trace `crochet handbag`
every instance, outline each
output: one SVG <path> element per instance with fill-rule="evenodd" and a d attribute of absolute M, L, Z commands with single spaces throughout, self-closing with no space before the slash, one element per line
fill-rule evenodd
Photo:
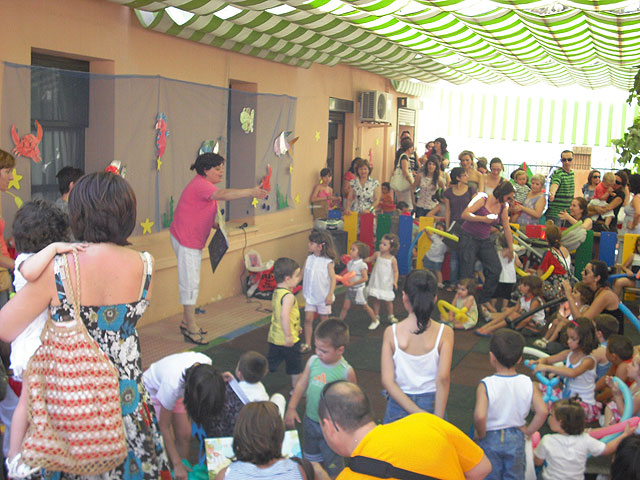
<path fill-rule="evenodd" d="M 79 475 L 97 475 L 111 470 L 123 463 L 127 455 L 127 445 L 121 408 L 118 371 L 88 332 L 80 316 L 80 277 L 77 257 L 74 252 L 77 292 L 73 291 L 66 255 L 62 257 L 67 296 L 72 295 L 74 313 L 72 321 L 54 322 L 49 316 L 42 335 L 42 344 L 30 360 L 24 377 L 28 386 L 29 428 L 22 446 L 23 461 L 29 466 Z"/>
<path fill-rule="evenodd" d="M 408 161 L 408 157 L 406 155 L 402 155 L 399 161 L 397 166 L 394 170 L 393 174 L 390 180 L 390 185 L 392 189 L 398 192 L 402 192 L 407 191 L 411 187 L 411 183 L 407 180 L 400 166 L 403 157 L 405 157 Z"/>

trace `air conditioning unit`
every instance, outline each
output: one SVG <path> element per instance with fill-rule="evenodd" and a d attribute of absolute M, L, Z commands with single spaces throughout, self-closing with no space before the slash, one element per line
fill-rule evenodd
<path fill-rule="evenodd" d="M 360 121 L 365 122 L 387 123 L 391 123 L 392 117 L 392 94 L 376 91 L 365 91 L 361 92 L 360 103 Z"/>

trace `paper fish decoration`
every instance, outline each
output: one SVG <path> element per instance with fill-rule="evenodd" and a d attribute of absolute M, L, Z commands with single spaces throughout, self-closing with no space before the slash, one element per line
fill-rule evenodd
<path fill-rule="evenodd" d="M 274 153 L 279 157 L 285 155 L 292 147 L 299 138 L 300 137 L 296 137 L 290 141 L 287 140 L 287 137 L 291 134 L 290 130 L 282 133 L 274 140 Z"/>
<path fill-rule="evenodd" d="M 240 114 L 240 119 L 242 130 L 246 133 L 252 133 L 254 130 L 254 120 L 255 110 L 245 106 Z"/>
<path fill-rule="evenodd" d="M 42 139 L 43 135 L 43 130 L 41 124 L 36 120 L 37 135 L 29 133 L 20 138 L 14 124 L 11 128 L 11 136 L 15 146 L 11 153 L 30 158 L 37 163 L 41 162 L 41 158 L 39 148 L 38 146 Z"/>
<path fill-rule="evenodd" d="M 198 154 L 209 153 L 219 154 L 219 141 L 216 141 L 211 140 L 207 141 L 203 141 Z"/>
<path fill-rule="evenodd" d="M 158 113 L 155 125 L 156 133 L 156 154 L 158 158 L 162 157 L 164 155 L 166 148 L 166 144 L 167 138 L 170 134 L 167 127 L 167 116 L 163 113 Z"/>

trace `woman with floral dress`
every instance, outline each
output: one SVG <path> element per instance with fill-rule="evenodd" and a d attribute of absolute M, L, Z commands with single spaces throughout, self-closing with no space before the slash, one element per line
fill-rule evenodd
<path fill-rule="evenodd" d="M 77 255 L 80 278 L 75 275 L 76 267 L 74 257 L 68 256 L 70 278 L 65 279 L 62 256 L 56 256 L 37 280 L 30 282 L 0 310 L 0 337 L 6 341 L 12 340 L 48 305 L 53 322 L 76 320 L 72 301 L 67 296 L 64 284 L 69 281 L 75 292 L 81 292 L 79 314 L 90 335 L 117 370 L 120 378 L 120 397 L 128 454 L 124 462 L 113 470 L 90 478 L 105 480 L 127 479 L 144 480 L 172 479 L 158 429 L 153 407 L 142 381 L 142 371 L 136 323 L 149 305 L 153 261 L 149 253 L 141 253 L 126 247 L 128 238 L 136 224 L 136 201 L 134 192 L 127 182 L 119 176 L 111 173 L 94 173 L 82 177 L 75 185 L 69 197 L 70 224 L 75 238 L 90 245 Z M 64 479 L 89 478 L 60 472 L 41 471 L 29 478 Z"/>
<path fill-rule="evenodd" d="M 359 212 L 369 212 L 375 210 L 379 203 L 381 194 L 378 180 L 370 178 L 372 168 L 366 159 L 359 159 L 354 167 L 357 177 L 350 181 L 350 185 L 349 202 L 350 206 L 345 213 L 350 211 Z"/>

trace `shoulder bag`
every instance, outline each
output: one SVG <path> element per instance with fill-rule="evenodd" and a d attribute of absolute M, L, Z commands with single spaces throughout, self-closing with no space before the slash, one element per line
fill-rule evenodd
<path fill-rule="evenodd" d="M 392 189 L 398 192 L 403 192 L 409 190 L 411 186 L 411 184 L 406 178 L 401 168 L 401 163 L 403 158 L 409 160 L 406 154 L 400 156 L 397 165 L 390 180 L 390 185 Z"/>
<path fill-rule="evenodd" d="M 108 472 L 123 463 L 127 456 L 127 446 L 120 400 L 119 375 L 116 368 L 88 332 L 82 320 L 80 309 L 80 280 L 78 259 L 74 252 L 77 289 L 75 293 L 70 278 L 66 255 L 62 257 L 64 269 L 60 274 L 66 286 L 67 297 L 72 296 L 74 319 L 66 322 L 55 322 L 49 317 L 42 334 L 42 343 L 29 362 L 24 376 L 29 393 L 28 400 L 29 428 L 22 446 L 23 460 L 28 466 L 78 475 L 89 476 Z"/>

